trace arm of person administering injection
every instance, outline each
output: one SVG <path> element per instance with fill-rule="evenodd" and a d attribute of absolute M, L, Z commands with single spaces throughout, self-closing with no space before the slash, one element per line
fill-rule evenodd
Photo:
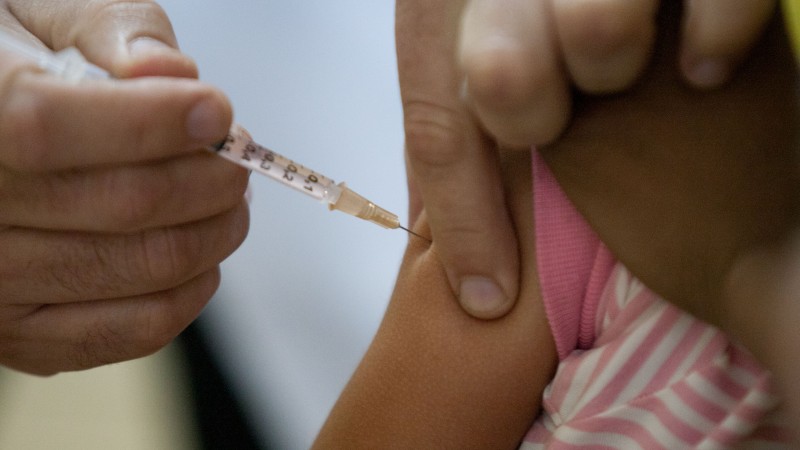
<path fill-rule="evenodd" d="M 218 264 L 240 244 L 247 232 L 248 214 L 243 195 L 247 182 L 247 171 L 221 161 L 204 148 L 224 138 L 231 122 L 231 107 L 219 91 L 197 81 L 195 63 L 178 51 L 170 23 L 161 8 L 149 1 L 130 2 L 62 0 L 4 1 L 0 13 L 5 31 L 32 44 L 58 50 L 75 45 L 94 64 L 111 72 L 118 80 L 89 81 L 72 84 L 40 71 L 34 64 L 0 48 L 0 263 L 0 363 L 16 369 L 41 374 L 80 369 L 146 355 L 166 344 L 197 316 L 219 283 Z"/>
<path fill-rule="evenodd" d="M 424 204 L 451 287 L 468 313 L 484 319 L 500 317 L 512 307 L 517 296 L 518 260 L 516 241 L 502 193 L 496 159 L 500 148 L 545 144 L 559 136 L 569 121 L 572 105 L 570 90 L 574 87 L 588 93 L 608 93 L 630 88 L 648 62 L 655 35 L 658 1 L 603 0 L 599 1 L 397 0 L 397 54 L 404 113 L 412 208 L 420 209 Z M 775 4 L 774 0 L 707 0 L 685 2 L 681 52 L 676 57 L 686 78 L 699 87 L 713 87 L 725 82 L 759 35 Z"/>
<path fill-rule="evenodd" d="M 553 373 L 556 362 L 555 346 L 541 301 L 533 256 L 533 233 L 521 233 L 523 270 L 519 304 L 511 313 L 495 321 L 484 321 L 460 314 L 437 254 L 436 242 L 431 245 L 421 239 L 411 238 L 392 299 L 380 328 L 367 353 L 333 410 L 317 440 L 314 448 L 327 449 L 419 448 L 516 448 L 538 413 L 542 392 Z M 514 226 L 522 230 L 532 230 L 530 155 L 519 152 L 510 159 L 506 169 Z M 424 234 L 428 231 L 423 218 L 415 228 Z"/>

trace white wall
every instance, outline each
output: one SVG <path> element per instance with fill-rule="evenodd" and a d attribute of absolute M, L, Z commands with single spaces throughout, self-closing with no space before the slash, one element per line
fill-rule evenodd
<path fill-rule="evenodd" d="M 203 79 L 227 92 L 234 106 L 236 120 L 247 128 L 258 142 L 336 180 L 341 181 L 406 220 L 406 193 L 402 149 L 402 128 L 393 41 L 393 0 L 203 0 L 162 0 L 161 4 L 171 17 L 182 49 L 196 59 Z M 406 238 L 402 231 L 383 229 L 328 209 L 308 198 L 255 175 L 250 179 L 254 191 L 250 235 L 240 250 L 225 263 L 221 291 L 203 315 L 204 325 L 214 333 L 216 349 L 230 369 L 260 432 L 283 448 L 307 448 L 376 329 L 389 296 Z"/>

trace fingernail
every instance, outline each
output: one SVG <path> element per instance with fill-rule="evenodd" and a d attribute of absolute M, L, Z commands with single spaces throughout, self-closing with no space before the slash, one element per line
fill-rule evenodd
<path fill-rule="evenodd" d="M 139 37 L 129 42 L 128 47 L 130 54 L 135 57 L 157 53 L 172 52 L 177 50 L 156 39 L 148 37 Z"/>
<path fill-rule="evenodd" d="M 687 65 L 685 71 L 685 75 L 688 80 L 697 87 L 706 88 L 716 87 L 722 84 L 727 80 L 729 72 L 729 65 L 722 59 L 707 58 L 705 59 L 699 59 Z"/>
<path fill-rule="evenodd" d="M 459 294 L 459 300 L 463 308 L 472 315 L 478 318 L 495 318 L 504 313 L 508 304 L 508 299 L 500 288 L 493 280 L 483 277 L 466 277 L 461 280 Z"/>
<path fill-rule="evenodd" d="M 218 141 L 225 133 L 221 125 L 223 118 L 223 113 L 217 102 L 210 99 L 204 99 L 195 105 L 188 115 L 186 125 L 188 135 L 191 140 L 197 143 L 204 144 L 208 144 L 214 141 Z"/>

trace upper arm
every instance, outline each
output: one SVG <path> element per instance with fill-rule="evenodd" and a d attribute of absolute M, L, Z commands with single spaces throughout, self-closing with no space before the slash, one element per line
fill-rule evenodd
<path fill-rule="evenodd" d="M 333 410 L 316 443 L 319 448 L 500 448 L 517 446 L 538 413 L 542 391 L 552 376 L 556 360 L 555 348 L 540 297 L 533 255 L 533 243 L 529 154 L 521 153 L 512 156 L 506 165 L 506 179 L 513 184 L 508 191 L 521 246 L 521 283 L 518 304 L 508 315 L 499 320 L 483 321 L 468 316 L 461 310 L 435 254 L 435 244 L 429 248 L 421 240 L 411 239 L 390 304 L 380 328 L 367 353 Z"/>
<path fill-rule="evenodd" d="M 733 263 L 753 250 L 785 241 L 800 228 L 800 180 L 797 169 L 797 147 L 800 118 L 800 104 L 797 99 L 798 76 L 780 19 L 776 18 L 731 82 L 723 88 L 707 92 L 689 91 L 672 65 L 678 48 L 677 34 L 661 36 L 651 66 L 632 90 L 620 95 L 582 99 L 568 130 L 559 142 L 541 152 L 567 195 L 606 245 L 627 268 L 659 295 L 705 320 L 723 326 L 727 310 L 725 288 Z M 676 29 L 679 17 L 664 14 L 660 29 Z"/>

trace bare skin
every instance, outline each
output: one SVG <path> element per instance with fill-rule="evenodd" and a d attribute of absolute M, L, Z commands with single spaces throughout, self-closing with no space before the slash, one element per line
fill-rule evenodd
<path fill-rule="evenodd" d="M 321 449 L 427 448 L 514 448 L 538 414 L 542 391 L 552 376 L 556 363 L 556 351 L 541 301 L 533 256 L 534 249 L 533 234 L 520 235 L 522 268 L 519 304 L 507 315 L 495 321 L 479 320 L 460 313 L 458 301 L 451 292 L 434 244 L 430 247 L 420 239 L 411 239 L 391 302 L 381 326 L 367 354 L 337 403 L 313 447 Z M 529 155 L 521 152 L 511 155 L 504 166 L 514 224 L 520 229 L 530 229 L 532 225 Z M 415 228 L 424 235 L 429 232 L 423 216 Z"/>
<path fill-rule="evenodd" d="M 622 92 L 634 85 L 649 63 L 659 25 L 655 17 L 661 5 L 684 7 L 680 17 L 681 42 L 670 60 L 693 86 L 703 89 L 723 84 L 760 35 L 775 8 L 776 0 L 540 0 L 398 0 L 396 18 L 398 66 L 405 121 L 406 141 L 412 204 L 424 204 L 451 286 L 467 313 L 486 320 L 500 317 L 512 308 L 517 296 L 519 262 L 513 249 L 517 245 L 503 197 L 496 160 L 500 148 L 524 148 L 556 142 L 571 121 L 575 92 L 595 94 Z M 471 195 L 462 196 L 461 187 L 472 186 Z"/>
<path fill-rule="evenodd" d="M 0 364 L 38 375 L 82 369 L 147 355 L 167 344 L 197 316 L 219 286 L 219 263 L 238 247 L 248 231 L 248 211 L 243 196 L 247 183 L 247 171 L 223 162 L 202 148 L 223 139 L 230 125 L 232 110 L 222 92 L 196 80 L 197 70 L 192 60 L 178 51 L 172 28 L 163 10 L 151 1 L 11 0 L 0 2 L 0 26 L 31 44 L 56 50 L 76 45 L 90 61 L 110 71 L 117 79 L 70 84 L 38 69 L 30 62 L 0 49 L 0 297 Z"/>
<path fill-rule="evenodd" d="M 563 140 L 542 152 L 565 191 L 599 235 L 632 272 L 663 297 L 741 340 L 774 374 L 795 423 L 800 424 L 800 399 L 794 382 L 800 375 L 793 350 L 797 345 L 796 322 L 800 317 L 797 296 L 790 297 L 798 272 L 797 236 L 800 229 L 800 175 L 798 161 L 800 110 L 796 93 L 798 74 L 780 20 L 776 20 L 729 86 L 722 90 L 700 94 L 687 91 L 668 61 L 676 41 L 668 37 L 657 52 L 655 65 L 628 95 L 585 101 Z"/>
<path fill-rule="evenodd" d="M 793 424 L 799 424 L 796 382 L 800 377 L 796 356 L 799 310 L 795 286 L 800 276 L 798 177 L 796 133 L 798 129 L 797 76 L 779 21 L 775 21 L 728 89 L 699 95 L 688 90 L 672 62 L 677 40 L 666 34 L 651 66 L 632 92 L 617 96 L 583 99 L 563 140 L 542 152 L 565 191 L 620 260 L 660 295 L 726 330 L 749 347 L 774 374 Z M 512 152 L 504 155 L 503 175 L 513 226 L 520 240 L 521 296 L 517 306 L 500 320 L 480 321 L 460 315 L 434 244 L 429 250 L 412 238 L 392 301 L 377 336 L 319 436 L 317 448 L 374 448 L 382 445 L 403 448 L 515 448 L 538 413 L 541 391 L 552 374 L 555 357 L 537 286 L 533 244 L 529 154 Z M 674 11 L 666 10 L 662 20 L 675 25 Z M 424 216 L 416 231 L 428 233 Z"/>

